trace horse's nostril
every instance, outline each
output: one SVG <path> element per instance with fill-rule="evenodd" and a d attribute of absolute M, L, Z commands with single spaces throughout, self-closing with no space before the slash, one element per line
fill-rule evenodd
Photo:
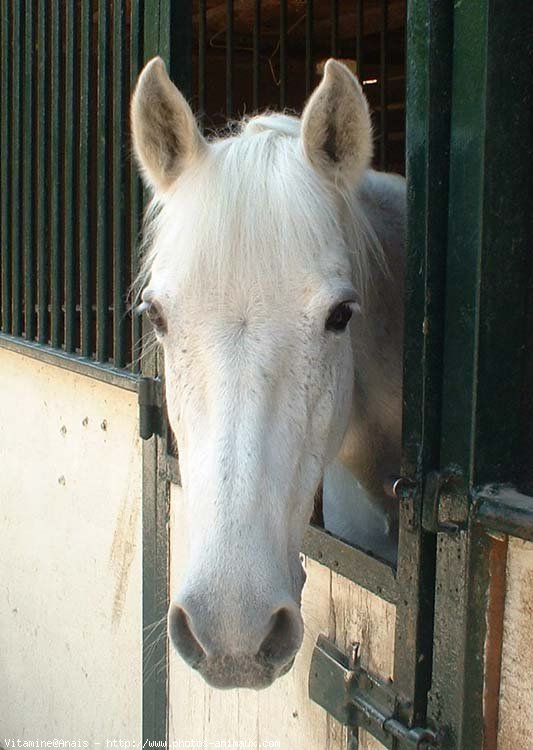
<path fill-rule="evenodd" d="M 204 650 L 195 636 L 191 627 L 189 618 L 185 610 L 180 605 L 172 604 L 170 607 L 168 617 L 168 630 L 171 642 L 182 657 L 190 666 L 197 667 L 205 656 Z"/>
<path fill-rule="evenodd" d="M 286 607 L 282 607 L 271 617 L 271 626 L 267 636 L 263 641 L 258 652 L 258 656 L 261 660 L 274 665 L 279 665 L 284 664 L 295 654 L 299 647 L 301 642 L 302 632 L 301 622 L 300 617 Z"/>

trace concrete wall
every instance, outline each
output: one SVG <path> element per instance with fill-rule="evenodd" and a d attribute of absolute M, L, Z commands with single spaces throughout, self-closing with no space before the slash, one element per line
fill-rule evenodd
<path fill-rule="evenodd" d="M 0 512 L 1 534 L 0 575 L 0 745 L 5 745 L 5 739 L 76 739 L 105 745 L 106 738 L 141 739 L 141 455 L 136 394 L 0 349 Z"/>

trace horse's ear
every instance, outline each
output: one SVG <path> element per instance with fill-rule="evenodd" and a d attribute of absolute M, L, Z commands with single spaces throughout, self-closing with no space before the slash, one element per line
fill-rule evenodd
<path fill-rule="evenodd" d="M 134 149 L 146 180 L 156 193 L 164 192 L 171 186 L 185 166 L 189 163 L 204 149 L 206 144 L 199 131 L 193 114 L 187 102 L 168 77 L 165 65 L 161 58 L 156 57 L 146 65 L 140 75 L 131 103 L 131 120 Z"/>
<path fill-rule="evenodd" d="M 372 157 L 372 130 L 367 101 L 359 83 L 345 65 L 331 59 L 326 62 L 323 79 L 310 98 L 302 114 L 301 135 L 304 152 L 313 166 L 334 182 L 355 183 L 369 165 Z"/>

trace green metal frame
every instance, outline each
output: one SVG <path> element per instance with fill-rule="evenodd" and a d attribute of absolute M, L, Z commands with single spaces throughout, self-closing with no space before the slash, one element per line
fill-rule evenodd
<path fill-rule="evenodd" d="M 394 568 L 389 564 L 381 560 L 370 553 L 347 543 L 316 526 L 309 525 L 303 541 L 302 552 L 316 561 L 342 576 L 349 579 L 380 597 L 392 603 L 397 603 L 399 594 L 399 587 Z"/>
<path fill-rule="evenodd" d="M 66 352 L 35 342 L 27 341 L 18 337 L 0 332 L 0 349 L 5 349 L 29 357 L 51 365 L 60 367 L 127 390 L 137 391 L 139 384 L 139 375 L 135 375 L 123 369 L 116 368 L 110 365 L 99 363 L 81 356 Z"/>
<path fill-rule="evenodd" d="M 433 673 L 429 713 L 432 720 L 445 728 L 441 747 L 468 750 L 496 746 L 497 707 L 487 708 L 489 690 L 498 691 L 499 666 L 490 674 L 487 652 L 498 648 L 489 630 L 499 624 L 487 622 L 487 610 L 495 595 L 496 572 L 492 561 L 499 559 L 500 578 L 505 575 L 505 541 L 486 532 L 482 524 L 493 528 L 495 508 L 501 530 L 531 534 L 531 505 L 527 511 L 530 526 L 522 520 L 506 524 L 504 503 L 481 488 L 488 484 L 513 482 L 518 474 L 521 365 L 525 342 L 526 273 L 531 267 L 531 183 L 533 142 L 530 128 L 532 108 L 531 74 L 533 7 L 527 0 L 516 2 L 512 8 L 499 0 L 480 0 L 453 5 L 453 76 L 446 300 L 446 325 L 440 467 L 459 476 L 450 493 L 457 512 L 468 517 L 468 527 L 438 534 Z M 503 618 L 503 602 L 496 616 Z"/>

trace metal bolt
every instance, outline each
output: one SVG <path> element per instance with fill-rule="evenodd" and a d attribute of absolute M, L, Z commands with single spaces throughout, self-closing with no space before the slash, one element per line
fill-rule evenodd
<path fill-rule="evenodd" d="M 360 646 L 360 642 L 352 642 L 350 645 L 348 655 L 348 660 L 350 669 L 355 669 L 359 658 Z"/>
<path fill-rule="evenodd" d="M 384 483 L 384 490 L 386 495 L 391 498 L 400 501 L 407 490 L 415 488 L 415 482 L 408 477 L 398 476 L 390 476 Z"/>

